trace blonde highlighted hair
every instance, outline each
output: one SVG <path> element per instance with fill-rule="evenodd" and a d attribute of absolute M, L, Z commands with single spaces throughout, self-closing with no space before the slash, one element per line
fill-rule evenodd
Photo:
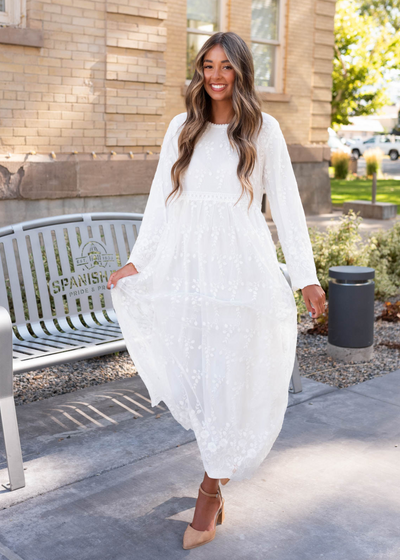
<path fill-rule="evenodd" d="M 235 79 L 233 87 L 232 101 L 234 116 L 227 129 L 228 138 L 232 148 L 238 152 L 239 158 L 237 169 L 237 174 L 242 187 L 242 192 L 237 202 L 241 199 L 246 190 L 250 196 L 249 208 L 254 198 L 252 186 L 249 179 L 254 168 L 257 156 L 256 143 L 256 138 L 261 129 L 263 121 L 261 107 L 261 101 L 254 88 L 254 65 L 252 55 L 245 41 L 237 34 L 233 32 L 216 32 L 206 41 L 197 54 L 194 65 L 194 75 L 187 89 L 185 100 L 187 115 L 178 139 L 178 158 L 171 168 L 171 177 L 173 188 L 166 201 L 172 196 L 180 195 L 182 188 L 181 178 L 183 173 L 189 166 L 196 143 L 204 132 L 211 115 L 211 99 L 204 87 L 203 61 L 207 52 L 218 43 L 224 49 L 226 56 L 235 72 Z"/>

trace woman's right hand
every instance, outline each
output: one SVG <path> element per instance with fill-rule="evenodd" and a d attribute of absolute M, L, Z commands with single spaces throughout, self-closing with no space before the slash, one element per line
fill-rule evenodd
<path fill-rule="evenodd" d="M 119 279 L 132 275 L 139 273 L 133 264 L 134 263 L 129 263 L 127 264 L 111 274 L 107 284 L 107 288 L 110 289 L 116 286 L 117 283 Z"/>

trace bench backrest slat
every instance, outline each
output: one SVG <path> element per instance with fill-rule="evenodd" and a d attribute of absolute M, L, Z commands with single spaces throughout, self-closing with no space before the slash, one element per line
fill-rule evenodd
<path fill-rule="evenodd" d="M 128 258 L 126 254 L 126 250 L 124 234 L 122 227 L 115 227 L 114 230 L 118 247 L 120 252 L 120 256 L 121 264 L 125 264 Z"/>
<path fill-rule="evenodd" d="M 55 298 L 49 293 L 48 284 L 50 276 L 50 271 L 54 271 L 58 270 L 56 258 L 56 254 L 54 250 L 51 228 L 47 227 L 39 230 L 37 237 L 37 242 L 40 243 L 39 231 L 43 241 L 43 254 L 42 251 L 42 247 L 40 247 L 40 254 L 38 251 L 35 255 L 38 260 L 42 258 L 42 263 L 43 271 L 46 272 L 44 262 L 42 256 L 46 259 L 47 265 L 47 272 L 48 278 L 45 277 L 46 285 L 41 287 L 46 289 L 46 295 L 41 290 L 41 298 L 47 300 L 49 305 L 45 308 L 47 312 L 44 318 L 48 319 L 48 315 L 51 310 L 51 302 L 54 306 L 57 317 L 63 317 L 65 314 L 64 304 L 62 298 Z M 43 277 L 41 277 L 42 281 Z"/>
<path fill-rule="evenodd" d="M 0 301 L 3 307 L 10 313 L 9 302 L 7 292 L 7 288 L 5 278 L 5 271 L 3 265 L 3 257 L 5 260 L 5 250 L 3 241 L 0 237 Z"/>
<path fill-rule="evenodd" d="M 55 237 L 55 250 L 58 254 L 62 272 L 61 277 L 58 269 L 50 269 L 50 277 L 58 280 L 68 278 L 74 273 L 70 266 L 67 247 L 65 240 L 64 228 L 57 225 L 52 232 Z M 79 312 L 76 303 L 76 298 L 67 296 L 68 316 L 77 316 Z M 74 230 L 73 232 L 74 225 L 67 224 L 66 227 L 70 241 L 74 236 Z M 74 254 L 79 254 L 78 252 Z"/>
<path fill-rule="evenodd" d="M 6 282 L 7 273 L 0 258 L 0 304 L 9 310 L 9 299 L 12 304 L 12 321 L 24 338 L 29 338 L 29 328 L 38 336 L 43 335 L 42 326 L 54 332 L 55 320 L 60 328 L 66 332 L 74 332 L 74 327 L 83 329 L 84 319 L 93 326 L 98 322 L 105 325 L 110 324 L 106 316 L 114 317 L 111 295 L 106 286 L 110 273 L 125 264 L 138 234 L 142 218 L 142 214 L 112 213 L 94 213 L 69 215 L 23 223 L 0 229 L 0 252 L 6 264 L 9 280 L 8 297 Z"/>
<path fill-rule="evenodd" d="M 40 320 L 35 291 L 34 278 L 33 280 L 31 265 L 31 261 L 28 250 L 28 245 L 30 238 L 29 234 L 27 234 L 18 238 L 18 252 L 21 265 L 21 271 L 25 293 L 27 310 L 30 323 L 38 323 Z M 40 336 L 40 332 L 36 334 Z"/>
<path fill-rule="evenodd" d="M 42 317 L 47 321 L 53 316 L 53 312 L 62 314 L 62 303 L 53 301 L 53 310 L 52 307 L 47 286 L 46 270 L 44 260 L 44 255 L 47 259 L 51 258 L 50 251 L 46 250 L 45 255 L 42 251 L 41 237 L 44 243 L 44 237 L 39 235 L 39 232 L 29 231 L 29 237 L 31 246 L 32 254 L 37 283 L 37 289 L 39 294 L 39 298 L 42 310 Z M 46 237 L 48 232 L 51 239 L 51 233 L 46 231 Z"/>
<path fill-rule="evenodd" d="M 18 240 L 11 237 L 2 240 L 4 244 L 4 252 L 8 276 L 9 288 L 9 295 L 11 296 L 12 304 L 12 310 L 14 317 L 19 319 L 20 324 L 26 322 L 26 317 L 24 309 L 23 294 L 22 295 L 23 286 L 21 285 L 15 251 L 15 245 Z"/>
<path fill-rule="evenodd" d="M 92 222 L 88 228 L 87 226 L 83 233 L 81 227 L 82 242 L 88 243 L 94 239 L 100 240 L 108 252 L 116 253 L 111 238 L 103 239 L 100 232 L 99 223 L 94 223 Z M 91 294 L 91 298 L 95 309 L 98 310 L 108 307 L 113 304 L 109 301 L 107 297 L 109 291 L 107 290 L 100 292 L 97 290 Z M 115 257 L 114 269 L 119 268 L 118 265 L 117 260 Z M 107 301 L 101 299 L 101 294 Z"/>

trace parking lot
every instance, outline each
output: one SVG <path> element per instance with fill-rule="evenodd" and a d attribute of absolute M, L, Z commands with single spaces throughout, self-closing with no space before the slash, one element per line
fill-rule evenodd
<path fill-rule="evenodd" d="M 396 179 L 400 179 L 400 159 L 393 161 L 390 160 L 388 156 L 385 156 L 382 161 L 382 172 Z M 358 167 L 357 171 L 360 176 L 365 174 L 366 163 L 364 157 L 360 157 L 358 161 Z"/>

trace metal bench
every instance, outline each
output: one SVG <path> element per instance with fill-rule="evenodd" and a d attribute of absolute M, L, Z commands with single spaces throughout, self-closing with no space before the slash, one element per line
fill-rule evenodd
<path fill-rule="evenodd" d="M 21 223 L 0 229 L 0 313 L 0 349 L 2 358 L 0 369 L 0 406 L 11 491 L 25 486 L 21 449 L 13 393 L 13 373 L 21 373 L 54 365 L 125 350 L 125 344 L 112 305 L 110 292 L 106 287 L 109 274 L 126 263 L 139 231 L 143 214 L 125 213 L 93 213 L 67 215 Z M 301 391 L 301 382 L 296 359 L 292 380 L 292 392 Z M 285 264 L 281 264 L 281 268 L 290 284 Z"/>
<path fill-rule="evenodd" d="M 125 344 L 113 310 L 110 292 L 106 288 L 109 275 L 127 261 L 141 224 L 142 214 L 108 213 L 67 215 L 21 223 L 0 229 L 0 306 L 0 348 L 2 357 L 0 375 L 0 402 L 4 437 L 11 490 L 25 486 L 21 452 L 13 394 L 13 373 L 21 373 L 61 363 L 79 360 L 124 350 Z"/>

